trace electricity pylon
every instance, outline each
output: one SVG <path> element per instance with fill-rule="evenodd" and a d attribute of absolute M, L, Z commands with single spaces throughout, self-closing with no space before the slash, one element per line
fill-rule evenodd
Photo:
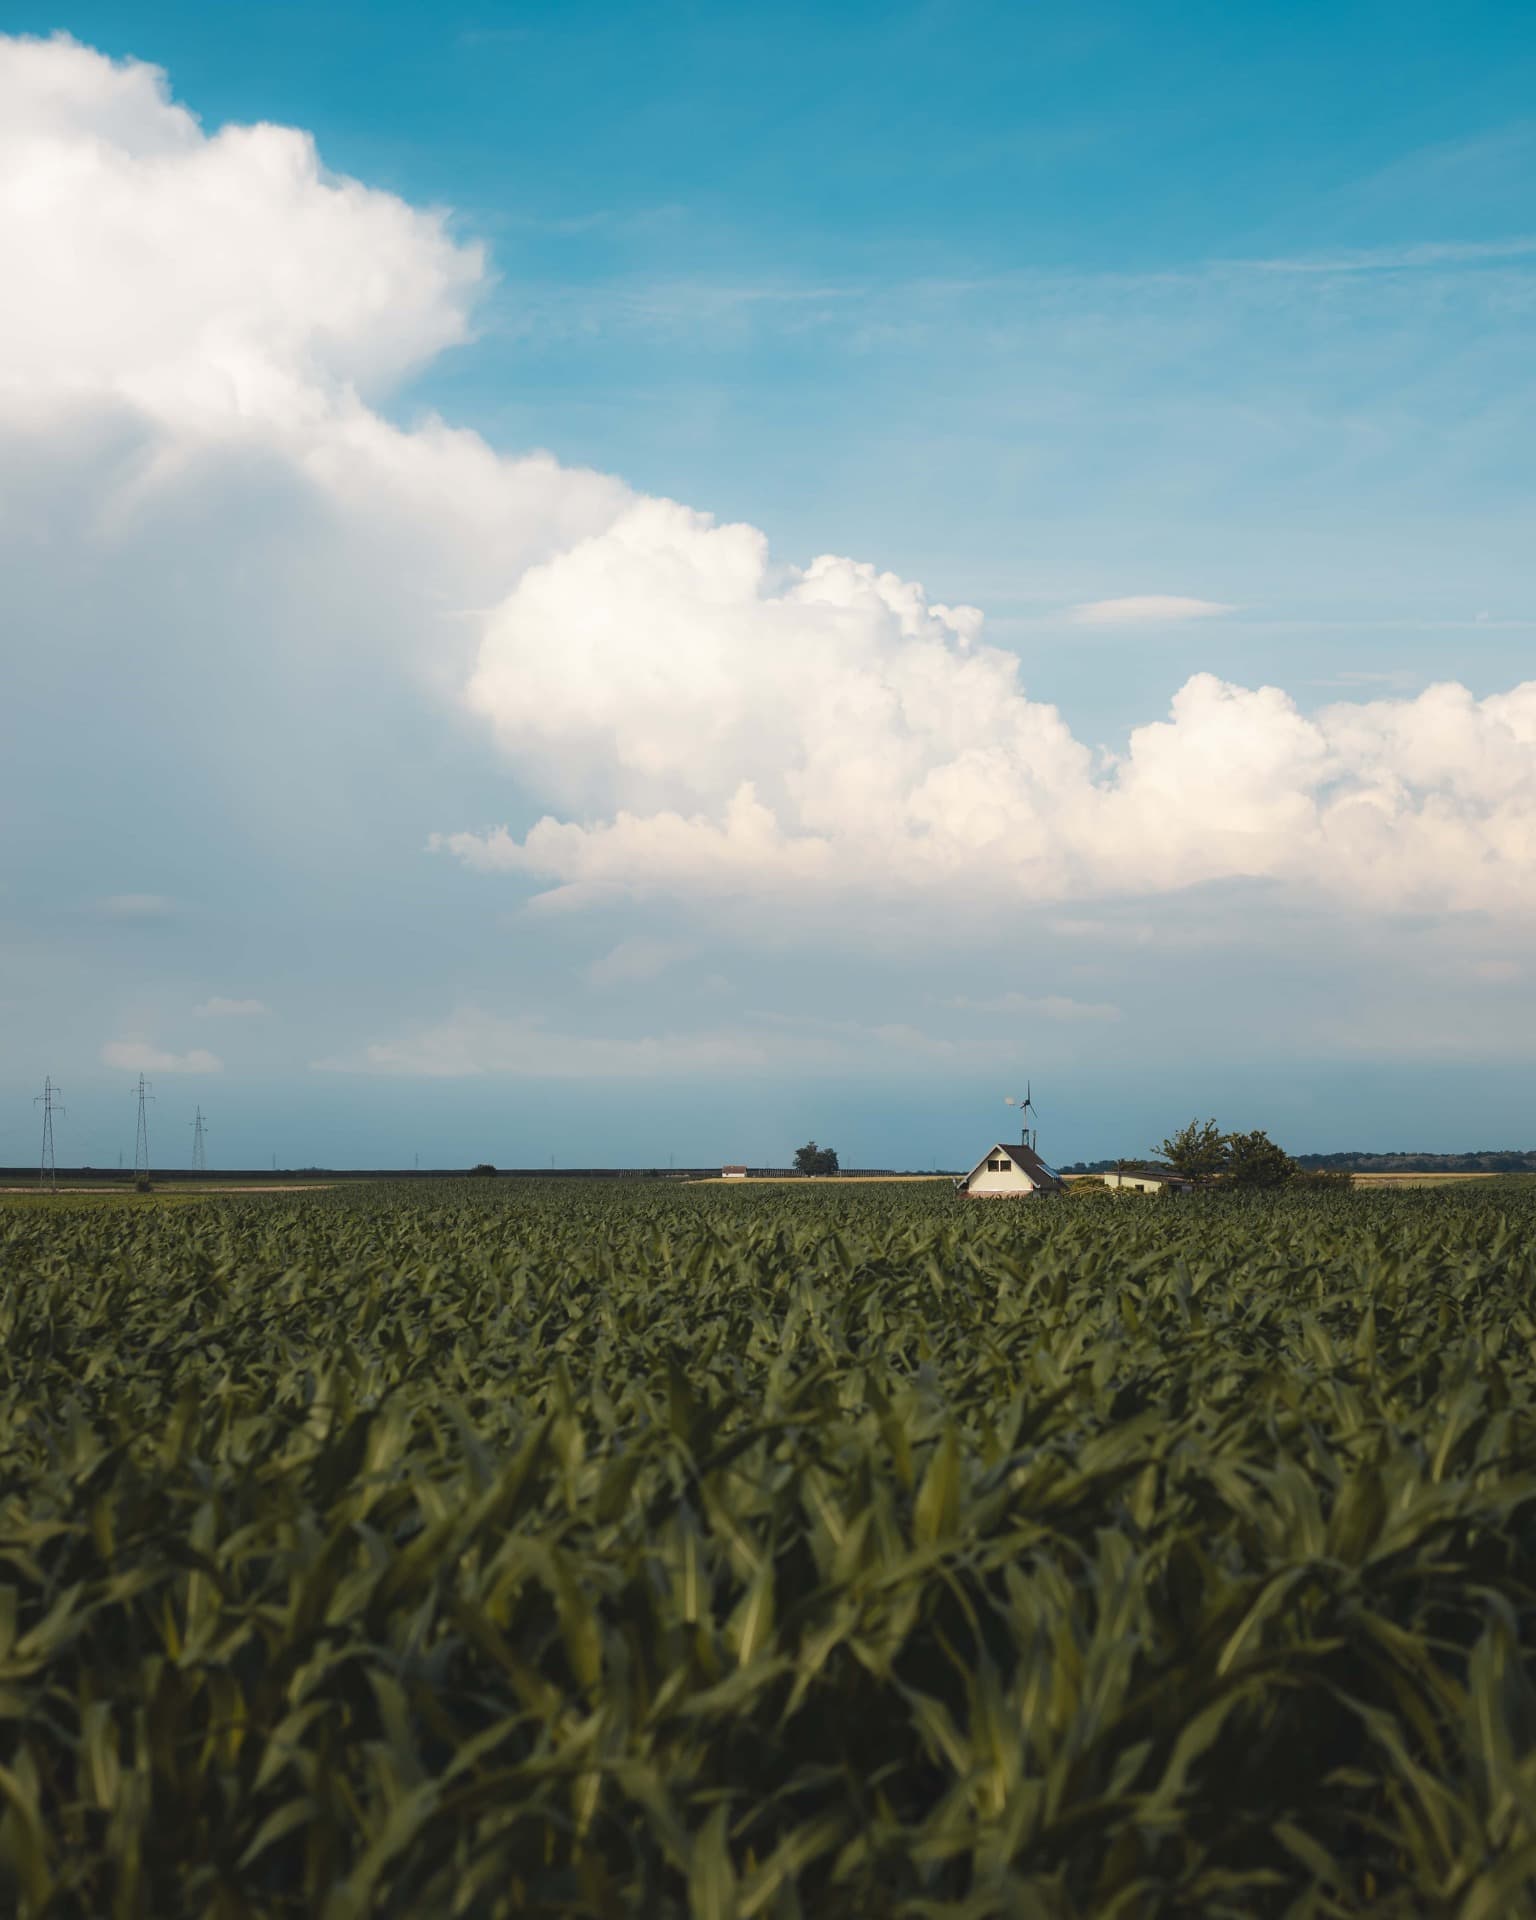
<path fill-rule="evenodd" d="M 196 1109 L 196 1117 L 194 1123 L 194 1136 L 192 1156 L 192 1167 L 194 1171 L 206 1172 L 206 1152 L 205 1139 L 206 1125 L 199 1105 Z"/>
<path fill-rule="evenodd" d="M 65 1113 L 65 1109 L 58 1104 L 60 1091 L 52 1086 L 51 1078 L 45 1076 L 44 1092 L 35 1098 L 34 1104 L 42 1106 L 42 1137 L 40 1167 L 40 1185 L 56 1186 L 56 1171 L 53 1120 L 54 1112 Z"/>
<path fill-rule="evenodd" d="M 140 1073 L 137 1085 L 137 1121 L 134 1176 L 148 1178 L 150 1171 L 150 1162 L 146 1103 L 154 1101 L 144 1074 Z"/>

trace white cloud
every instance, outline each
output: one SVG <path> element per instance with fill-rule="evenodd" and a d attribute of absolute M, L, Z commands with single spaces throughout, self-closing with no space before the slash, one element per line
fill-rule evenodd
<path fill-rule="evenodd" d="M 149 893 L 126 893 L 106 897 L 101 903 L 101 911 L 110 918 L 131 919 L 164 918 L 173 911 L 174 903 L 168 896 Z"/>
<path fill-rule="evenodd" d="M 1032 902 L 1157 894 L 1204 882 L 1258 880 L 1371 907 L 1536 907 L 1536 682 L 1482 700 L 1450 683 L 1412 698 L 1335 705 L 1309 717 L 1279 688 L 1247 689 L 1198 673 L 1176 694 L 1167 718 L 1134 728 L 1124 754 L 1107 760 L 1073 737 L 1055 708 L 1028 698 L 1016 656 L 982 643 L 976 611 L 929 604 L 920 586 L 845 559 L 822 557 L 803 570 L 771 567 L 762 535 L 659 501 L 638 502 L 606 529 L 531 569 L 489 621 L 468 695 L 524 774 L 583 820 L 547 816 L 525 833 L 444 834 L 434 842 L 471 865 L 545 880 L 547 904 L 576 906 L 631 896 L 758 897 L 842 910 L 850 896 Z"/>
<path fill-rule="evenodd" d="M 106 388 L 185 419 L 302 409 L 316 386 L 379 390 L 468 334 L 468 302 L 484 275 L 480 249 L 451 240 L 443 217 L 324 171 L 308 134 L 275 125 L 233 126 L 206 135 L 189 112 L 170 102 L 160 70 L 135 61 L 115 62 L 65 39 L 6 41 L 0 59 L 0 166 L 8 183 L 4 225 L 8 284 L 29 291 L 0 305 L 0 378 L 32 393 Z"/>
<path fill-rule="evenodd" d="M 1160 595 L 1139 595 L 1078 604 L 1069 611 L 1075 625 L 1113 626 L 1167 623 L 1210 618 L 1238 611 L 1233 605 L 1189 597 Z"/>
<path fill-rule="evenodd" d="M 216 1056 L 205 1049 L 195 1049 L 183 1054 L 177 1054 L 140 1041 L 115 1041 L 103 1045 L 100 1058 L 105 1066 L 128 1072 L 187 1074 L 207 1074 L 222 1071 L 223 1062 Z"/>
<path fill-rule="evenodd" d="M 193 1009 L 196 1017 L 253 1017 L 269 1015 L 271 1009 L 259 999 L 237 999 L 214 996 L 199 1004 Z"/>
<path fill-rule="evenodd" d="M 481 248 L 453 238 L 446 218 L 326 170 L 308 133 L 267 124 L 204 131 L 151 65 L 112 61 L 65 38 L 0 40 L 0 252 L 14 296 L 0 302 L 0 495 L 27 557 L 67 539 L 117 564 L 173 546 L 178 578 L 207 558 L 234 602 L 288 579 L 307 622 L 290 635 L 274 622 L 269 667 L 302 678 L 322 659 L 456 682 L 463 611 L 498 600 L 531 561 L 608 522 L 629 496 L 616 480 L 562 467 L 546 454 L 504 459 L 477 437 L 430 418 L 404 432 L 364 404 L 473 331 L 473 307 L 488 278 Z M 143 658 L 194 646 L 207 669 L 206 612 L 185 592 L 187 633 L 156 633 Z M 393 620 L 369 607 L 374 592 Z"/>

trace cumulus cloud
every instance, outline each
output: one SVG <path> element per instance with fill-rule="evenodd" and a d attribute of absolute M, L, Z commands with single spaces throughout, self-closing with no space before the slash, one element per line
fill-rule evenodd
<path fill-rule="evenodd" d="M 376 392 L 468 333 L 468 303 L 484 274 L 480 248 L 452 240 L 443 217 L 324 171 L 308 134 L 275 125 L 229 126 L 211 135 L 169 98 L 163 74 L 139 61 L 115 62 L 62 37 L 7 42 L 0 62 L 0 167 L 9 185 L 5 217 L 7 274 L 12 288 L 29 292 L 0 306 L 0 378 L 34 392 L 109 388 L 162 410 L 193 417 L 302 407 L 304 390 L 341 384 Z"/>
<path fill-rule="evenodd" d="M 1238 878 L 1381 906 L 1536 906 L 1536 681 L 1480 700 L 1456 684 L 1435 685 L 1416 697 L 1336 705 L 1307 716 L 1285 692 L 1197 674 L 1176 694 L 1167 717 L 1133 729 L 1123 754 L 1100 756 L 1073 736 L 1056 708 L 1028 697 L 1016 655 L 984 643 L 977 611 L 929 603 L 920 586 L 843 558 L 823 557 L 804 569 L 773 567 L 762 535 L 659 501 L 639 501 L 601 532 L 532 568 L 489 621 L 467 695 L 516 762 L 585 819 L 546 816 L 527 832 L 445 833 L 433 843 L 475 867 L 534 876 L 556 906 L 662 893 L 708 899 L 755 894 L 842 903 L 851 894 L 1051 901 L 1160 892 Z"/>
<path fill-rule="evenodd" d="M 259 999 L 239 999 L 214 996 L 198 1004 L 194 1009 L 195 1016 L 204 1018 L 225 1017 L 255 1017 L 268 1015 L 271 1009 Z"/>
<path fill-rule="evenodd" d="M 1182 596 L 1143 595 L 1115 598 L 1078 604 L 1069 611 L 1074 624 L 1096 626 L 1112 626 L 1167 623 L 1209 618 L 1238 611 L 1235 605 Z"/>
<path fill-rule="evenodd" d="M 610 520 L 628 496 L 621 482 L 561 465 L 546 454 L 502 458 L 476 436 L 430 418 L 407 432 L 370 405 L 434 355 L 472 336 L 474 305 L 488 278 L 482 249 L 451 234 L 448 218 L 327 170 L 307 132 L 266 124 L 207 130 L 170 96 L 164 73 L 139 61 L 115 61 L 64 37 L 0 40 L 0 248 L 13 294 L 0 304 L 0 492 L 35 568 L 66 537 L 115 562 L 174 541 L 181 571 L 214 547 L 219 577 L 246 592 L 284 573 L 315 610 L 298 640 L 306 664 L 329 651 L 383 669 L 440 673 L 446 621 L 501 597 L 527 564 Z M 401 612 L 393 624 L 371 609 L 364 581 Z M 272 634 L 273 670 L 285 665 L 281 630 Z M 206 640 L 205 609 L 181 616 Z M 187 644 L 168 632 L 160 648 Z"/>
<path fill-rule="evenodd" d="M 207 1074 L 222 1071 L 223 1062 L 211 1052 L 200 1048 L 179 1054 L 139 1041 L 113 1041 L 101 1048 L 101 1062 L 107 1067 L 130 1072 L 181 1074 Z"/>
<path fill-rule="evenodd" d="M 52 619 L 77 580 L 123 581 L 124 556 L 141 555 L 138 581 L 205 568 L 140 644 L 146 665 L 206 656 L 212 593 L 226 594 L 231 625 L 263 594 L 276 610 L 241 642 L 259 665 L 242 688 L 292 688 L 289 726 L 341 710 L 312 694 L 325 662 L 345 692 L 356 768 L 389 763 L 367 730 L 376 688 L 427 681 L 462 700 L 544 818 L 470 832 L 452 788 L 441 792 L 438 845 L 471 866 L 532 881 L 553 907 L 657 895 L 707 905 L 737 897 L 783 904 L 783 926 L 877 896 L 925 909 L 923 927 L 966 933 L 965 907 L 1109 899 L 1243 880 L 1367 908 L 1536 908 L 1536 682 L 1480 699 L 1457 684 L 1306 712 L 1284 691 L 1197 674 L 1114 754 L 1077 738 L 1055 707 L 1030 697 L 1018 657 L 986 642 L 977 609 L 931 601 L 920 585 L 848 557 L 776 563 L 762 535 L 537 455 L 515 460 L 434 419 L 406 431 L 376 410 L 393 383 L 470 334 L 486 261 L 444 217 L 327 171 L 307 134 L 268 125 L 207 130 L 170 97 L 163 74 L 59 40 L 0 40 L 0 249 L 14 293 L 0 304 L 0 564 Z M 1222 603 L 1147 594 L 1078 607 L 1084 625 L 1184 620 L 1232 611 Z M 244 706 L 208 702 L 206 726 L 240 734 Z M 80 632 L 102 634 L 101 608 L 81 603 Z M 536 1033 L 509 1040 L 513 1057 L 539 1057 Z"/>

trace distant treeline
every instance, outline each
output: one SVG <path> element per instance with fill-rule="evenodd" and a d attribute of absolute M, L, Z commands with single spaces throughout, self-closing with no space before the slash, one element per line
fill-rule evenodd
<path fill-rule="evenodd" d="M 1536 1173 L 1536 1149 L 1526 1150 L 1505 1149 L 1449 1154 L 1400 1152 L 1386 1153 L 1346 1151 L 1329 1154 L 1297 1154 L 1292 1157 L 1303 1170 L 1360 1173 Z M 1133 1160 L 1102 1159 L 1091 1162 L 1077 1162 L 1060 1169 L 1068 1173 L 1103 1173 L 1113 1171 L 1123 1165 L 1143 1164 Z"/>
<path fill-rule="evenodd" d="M 1299 1154 L 1293 1157 L 1302 1168 L 1333 1171 L 1395 1173 L 1495 1173 L 1536 1172 L 1536 1150 L 1485 1150 L 1456 1154 L 1399 1152 L 1387 1153 L 1342 1152 L 1324 1155 Z"/>

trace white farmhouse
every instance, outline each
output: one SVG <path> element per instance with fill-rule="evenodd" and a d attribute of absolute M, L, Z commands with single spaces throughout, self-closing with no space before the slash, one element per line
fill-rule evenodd
<path fill-rule="evenodd" d="M 956 1193 L 966 1197 L 983 1198 L 1028 1197 L 1040 1194 L 1060 1193 L 1065 1190 L 1062 1178 L 1041 1159 L 1032 1144 L 1022 1143 L 1000 1143 L 991 1148 L 968 1174 L 955 1180 Z"/>
<path fill-rule="evenodd" d="M 721 1178 L 727 1180 L 745 1180 L 747 1176 L 747 1167 L 743 1164 L 725 1164 L 722 1168 Z"/>

